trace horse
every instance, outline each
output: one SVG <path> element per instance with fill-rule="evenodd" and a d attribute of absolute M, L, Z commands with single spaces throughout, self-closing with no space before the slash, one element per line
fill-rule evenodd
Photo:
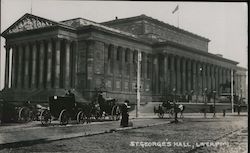
<path fill-rule="evenodd" d="M 184 118 L 183 113 L 185 109 L 185 106 L 181 104 L 176 104 L 172 103 L 172 105 L 170 101 L 166 101 L 162 103 L 162 107 L 165 107 L 167 111 L 168 110 L 173 110 L 168 112 L 173 113 L 177 113 L 177 116 L 179 112 L 181 115 L 180 114 L 180 118 Z"/>

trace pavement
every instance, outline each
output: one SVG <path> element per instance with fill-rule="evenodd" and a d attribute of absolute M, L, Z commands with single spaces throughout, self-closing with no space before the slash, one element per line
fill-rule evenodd
<path fill-rule="evenodd" d="M 21 124 L 6 124 L 0 126 L 0 149 L 3 148 L 8 147 L 22 143 L 26 143 L 45 142 L 60 140 L 75 138 L 80 137 L 100 134 L 109 133 L 130 129 L 134 129 L 153 126 L 167 124 L 174 119 L 170 119 L 167 117 L 159 120 L 157 115 L 150 113 L 141 113 L 139 117 L 140 118 L 136 118 L 135 114 L 130 114 L 130 120 L 133 124 L 133 127 L 121 128 L 120 125 L 120 121 L 111 121 L 97 122 L 93 122 L 89 124 L 80 124 L 72 123 L 65 126 L 60 126 L 58 122 L 54 121 L 50 126 L 46 127 L 42 126 L 39 121 L 34 121 L 29 123 Z M 203 114 L 199 113 L 185 113 L 183 120 L 188 119 L 204 119 Z M 229 113 L 224 117 L 220 114 L 217 114 L 215 118 L 217 119 L 221 118 L 222 120 L 223 118 L 231 119 L 229 118 L 241 117 L 236 114 Z M 214 119 L 212 112 L 207 114 L 207 119 Z M 247 113 L 241 113 L 241 116 L 247 116 Z"/>
<path fill-rule="evenodd" d="M 76 124 L 72 123 L 65 126 L 60 126 L 59 123 L 55 122 L 51 125 L 47 127 L 42 126 L 39 121 L 34 121 L 29 123 L 23 124 L 17 124 L 5 125 L 0 127 L 0 149 L 8 146 L 15 145 L 19 143 L 25 143 L 37 141 L 43 142 L 44 141 L 52 141 L 66 139 L 93 135 L 113 132 L 114 131 L 119 131 L 129 129 L 133 129 L 152 126 L 164 124 L 169 123 L 169 121 L 165 119 L 161 120 L 160 119 L 154 120 L 149 119 L 145 118 L 141 118 L 137 119 L 130 119 L 131 122 L 133 122 L 133 127 L 121 128 L 120 125 L 120 121 L 93 122 L 89 124 Z"/>

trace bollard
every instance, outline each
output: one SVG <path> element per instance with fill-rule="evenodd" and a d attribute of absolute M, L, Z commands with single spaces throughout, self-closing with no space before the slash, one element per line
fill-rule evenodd
<path fill-rule="evenodd" d="M 224 118 L 226 114 L 226 110 L 224 109 L 223 109 L 223 116 Z"/>

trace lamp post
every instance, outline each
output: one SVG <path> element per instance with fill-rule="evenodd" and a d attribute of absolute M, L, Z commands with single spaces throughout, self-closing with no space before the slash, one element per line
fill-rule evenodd
<path fill-rule="evenodd" d="M 174 96 L 174 107 L 175 119 L 175 123 L 177 123 L 178 122 L 177 117 L 176 104 L 176 88 L 173 88 Z"/>
<path fill-rule="evenodd" d="M 138 55 L 137 66 L 137 85 L 136 83 L 137 87 L 136 89 L 137 97 L 137 101 L 136 114 L 136 118 L 140 117 L 139 116 L 140 106 L 140 99 L 141 101 L 140 96 L 140 94 L 141 80 L 140 81 L 141 75 L 140 77 L 141 69 L 141 53 L 142 52 L 138 51 Z"/>
<path fill-rule="evenodd" d="M 213 90 L 214 98 L 214 107 L 213 111 L 214 109 L 214 113 L 213 117 L 216 117 L 215 104 L 215 98 L 216 92 L 217 91 Z"/>

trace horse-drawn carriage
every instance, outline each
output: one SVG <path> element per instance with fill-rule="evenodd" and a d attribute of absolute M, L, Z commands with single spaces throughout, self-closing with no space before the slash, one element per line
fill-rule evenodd
<path fill-rule="evenodd" d="M 57 120 L 59 121 L 61 125 L 66 125 L 71 120 L 76 120 L 78 124 L 79 123 L 84 123 L 86 120 L 88 124 L 89 123 L 92 117 L 96 119 L 100 119 L 106 116 L 110 116 L 113 120 L 119 120 L 120 118 L 120 112 L 119 105 L 117 105 L 117 100 L 113 99 L 105 99 L 101 96 L 98 97 L 98 99 L 97 103 L 92 102 L 88 103 L 84 102 L 78 102 L 75 100 L 75 96 L 71 94 L 72 95 L 62 96 L 55 96 L 49 97 L 49 108 L 42 111 L 40 118 L 42 125 L 46 125 L 50 124 L 52 120 Z"/>
<path fill-rule="evenodd" d="M 48 109 L 44 109 L 41 114 L 40 117 L 41 122 L 43 125 L 47 125 L 51 123 L 52 120 L 59 120 L 59 121 L 61 125 L 65 125 L 68 124 L 69 120 L 76 120 L 78 124 L 79 123 L 84 123 L 87 119 L 91 111 L 90 105 L 85 103 L 76 102 L 74 96 L 53 96 L 49 97 L 49 105 Z"/>
<path fill-rule="evenodd" d="M 174 114 L 177 113 L 181 113 L 181 116 L 179 117 L 183 117 L 183 112 L 185 108 L 186 107 L 181 104 L 176 104 L 172 102 L 172 103 L 169 101 L 165 101 L 157 107 L 154 107 L 154 113 L 157 114 L 159 118 L 163 118 L 165 114 L 168 114 L 169 116 L 169 118 L 174 118 Z"/>
<path fill-rule="evenodd" d="M 39 119 L 38 118 L 38 112 L 35 104 L 31 104 L 29 101 L 21 102 L 15 102 L 0 100 L 0 120 L 2 123 L 17 122 L 22 123 L 31 121 Z"/>
<path fill-rule="evenodd" d="M 105 97 L 101 94 L 98 94 L 97 102 L 98 108 L 97 112 L 96 110 L 97 116 L 95 117 L 100 118 L 104 118 L 108 116 L 110 119 L 115 120 L 119 120 L 121 115 L 120 103 L 118 103 L 117 99 Z"/>

